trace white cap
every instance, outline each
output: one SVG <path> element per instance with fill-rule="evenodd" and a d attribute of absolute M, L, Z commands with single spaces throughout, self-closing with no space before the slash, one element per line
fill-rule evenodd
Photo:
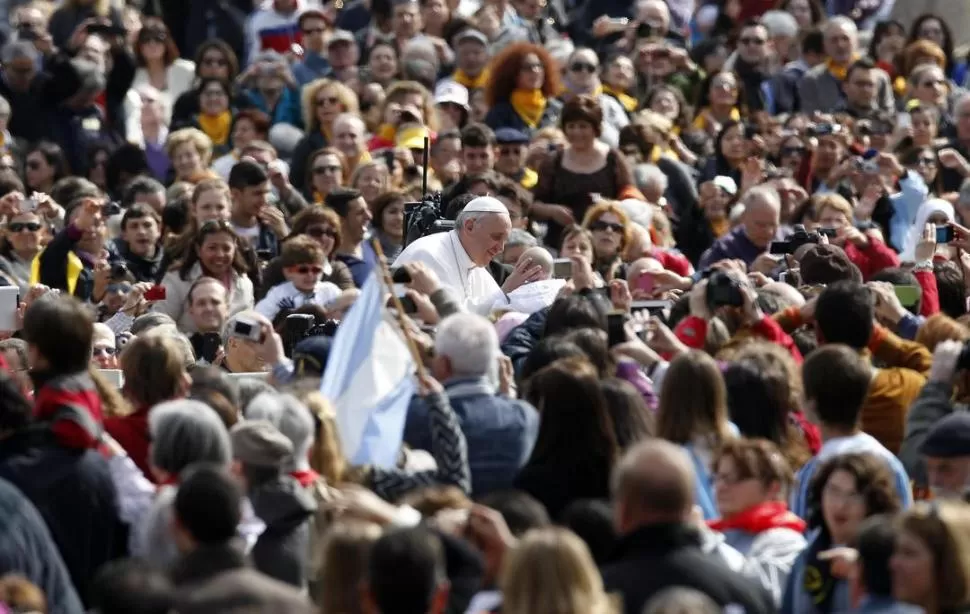
<path fill-rule="evenodd" d="M 469 94 L 466 87 L 452 80 L 446 80 L 439 83 L 435 89 L 434 100 L 434 104 L 453 103 L 462 107 L 467 111 L 469 108 Z"/>
<path fill-rule="evenodd" d="M 486 196 L 481 196 L 470 201 L 461 212 L 468 213 L 492 213 L 509 215 L 507 207 L 500 201 L 494 197 Z"/>

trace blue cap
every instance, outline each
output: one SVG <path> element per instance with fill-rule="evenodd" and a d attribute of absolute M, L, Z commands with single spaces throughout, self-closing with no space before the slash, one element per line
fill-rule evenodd
<path fill-rule="evenodd" d="M 970 413 L 964 412 L 957 412 L 942 418 L 933 425 L 920 447 L 920 453 L 924 456 L 935 458 L 948 458 L 970 456 Z"/>
<path fill-rule="evenodd" d="M 523 132 L 514 128 L 508 127 L 503 127 L 495 131 L 496 141 L 500 144 L 528 144 L 530 140 L 529 136 Z"/>

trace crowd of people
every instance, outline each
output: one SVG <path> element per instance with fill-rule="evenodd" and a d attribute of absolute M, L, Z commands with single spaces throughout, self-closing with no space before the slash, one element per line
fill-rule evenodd
<path fill-rule="evenodd" d="M 0 185 L 0 605 L 9 612 L 431 614 L 970 613 L 970 91 L 970 58 L 962 57 L 949 6 L 920 14 L 919 0 L 0 0 Z"/>

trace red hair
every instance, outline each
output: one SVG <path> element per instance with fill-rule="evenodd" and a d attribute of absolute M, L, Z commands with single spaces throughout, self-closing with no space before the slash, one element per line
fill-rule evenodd
<path fill-rule="evenodd" d="M 545 48 L 529 43 L 524 43 L 511 44 L 495 57 L 490 64 L 490 80 L 485 92 L 486 100 L 491 107 L 500 102 L 507 102 L 516 86 L 517 80 L 525 57 L 530 54 L 535 54 L 543 65 L 545 74 L 542 89 L 543 94 L 548 98 L 552 98 L 558 95 L 561 90 L 558 65 Z"/>

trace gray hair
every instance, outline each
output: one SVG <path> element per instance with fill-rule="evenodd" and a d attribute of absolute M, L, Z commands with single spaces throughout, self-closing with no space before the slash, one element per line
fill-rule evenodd
<path fill-rule="evenodd" d="M 792 14 L 786 11 L 780 10 L 770 10 L 762 15 L 760 22 L 768 31 L 770 36 L 775 37 L 782 36 L 792 38 L 796 37 L 799 31 L 799 27 L 797 22 Z"/>
<path fill-rule="evenodd" d="M 0 52 L 0 62 L 6 64 L 19 59 L 28 59 L 36 63 L 40 58 L 40 53 L 31 42 L 19 40 L 8 43 L 4 46 Z"/>
<path fill-rule="evenodd" d="M 645 228 L 650 228 L 652 224 L 652 210 L 650 205 L 642 201 L 631 199 L 625 199 L 619 203 L 620 207 L 634 223 Z"/>
<path fill-rule="evenodd" d="M 228 431 L 216 411 L 201 401 L 183 399 L 161 403 L 153 407 L 149 415 L 149 428 L 152 444 L 151 464 L 171 474 L 177 475 L 188 466 L 197 462 L 206 462 L 226 466 L 231 460 L 231 444 Z"/>
<path fill-rule="evenodd" d="M 11 107 L 9 102 L 5 97 L 0 96 L 0 114 L 8 115 L 8 118 L 11 113 Z"/>
<path fill-rule="evenodd" d="M 247 418 L 248 405 L 258 396 L 264 393 L 271 393 L 275 392 L 274 388 L 264 380 L 253 377 L 244 377 L 236 380 L 239 394 L 239 409 L 243 416 Z"/>
<path fill-rule="evenodd" d="M 417 37 L 409 40 L 403 47 L 400 57 L 400 61 L 402 65 L 410 60 L 417 60 L 425 62 L 429 64 L 437 70 L 440 66 L 440 60 L 436 49 L 429 39 L 422 37 Z"/>
<path fill-rule="evenodd" d="M 634 169 L 634 176 L 636 184 L 640 189 L 652 183 L 656 183 L 663 187 L 661 191 L 666 191 L 669 181 L 667 177 L 660 168 L 652 164 L 639 164 Z"/>
<path fill-rule="evenodd" d="M 360 130 L 362 134 L 366 132 L 366 126 L 363 120 L 357 115 L 350 113 L 340 113 L 333 121 L 332 125 L 335 130 L 338 124 L 344 122 L 348 122 L 357 126 Z"/>
<path fill-rule="evenodd" d="M 168 314 L 160 312 L 150 312 L 137 317 L 134 321 L 130 329 L 131 333 L 136 336 L 143 334 L 157 327 L 165 325 L 176 326 L 176 322 Z"/>
<path fill-rule="evenodd" d="M 779 193 L 774 187 L 767 185 L 759 185 L 750 189 L 744 196 L 743 201 L 746 206 L 750 205 L 755 199 L 759 201 L 767 203 L 779 211 L 781 210 L 781 199 Z"/>
<path fill-rule="evenodd" d="M 486 318 L 470 313 L 459 313 L 447 317 L 440 323 L 435 341 L 435 349 L 436 355 L 448 358 L 455 376 L 466 377 L 484 377 L 491 372 L 499 354 L 499 346 L 498 337 L 494 327 Z"/>
<path fill-rule="evenodd" d="M 231 332 L 239 320 L 248 320 L 254 322 L 259 322 L 257 312 L 250 310 L 244 310 L 233 315 L 227 319 L 222 332 L 222 342 L 224 347 L 228 345 L 229 339 L 231 336 Z"/>
<path fill-rule="evenodd" d="M 851 19 L 845 16 L 840 15 L 830 18 L 824 26 L 824 33 L 827 34 L 835 28 L 837 27 L 844 28 L 851 32 L 858 39 L 858 28 L 855 22 Z"/>
<path fill-rule="evenodd" d="M 524 229 L 516 228 L 511 231 L 505 245 L 506 249 L 513 247 L 523 247 L 530 248 L 538 245 L 538 239 Z"/>
<path fill-rule="evenodd" d="M 284 463 L 284 471 L 289 472 L 309 469 L 308 454 L 314 439 L 314 422 L 309 409 L 293 395 L 270 392 L 259 393 L 249 404 L 246 413 L 247 420 L 264 420 L 269 422 L 292 442 L 294 455 Z"/>
<path fill-rule="evenodd" d="M 163 337 L 171 339 L 179 349 L 181 361 L 184 366 L 188 368 L 195 364 L 196 360 L 193 346 L 187 336 L 180 332 L 175 324 L 164 324 L 152 328 L 141 336 L 152 336 Z"/>

